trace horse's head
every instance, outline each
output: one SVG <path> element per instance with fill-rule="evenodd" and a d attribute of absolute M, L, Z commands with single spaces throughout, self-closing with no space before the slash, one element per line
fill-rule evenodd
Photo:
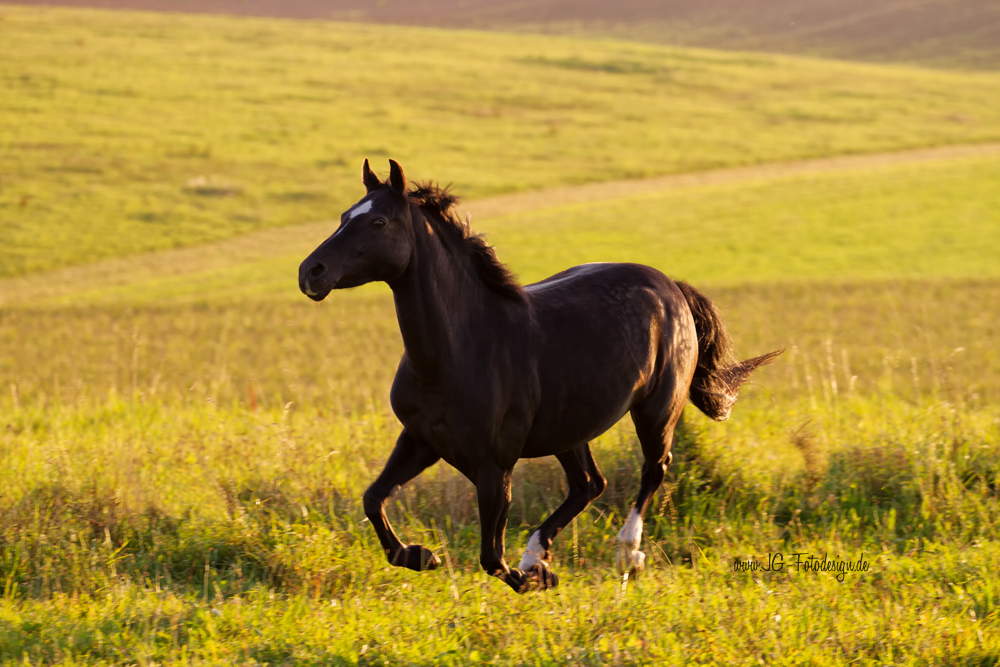
<path fill-rule="evenodd" d="M 353 287 L 375 281 L 390 281 L 402 274 L 409 262 L 413 242 L 409 202 L 406 193 L 406 180 L 402 169 L 396 161 L 390 159 L 390 176 L 384 184 L 372 171 L 366 158 L 363 168 L 363 181 L 368 192 L 359 202 L 342 214 L 340 227 L 301 263 L 299 273 L 299 284 L 301 291 L 315 301 L 322 301 L 331 290 Z"/>

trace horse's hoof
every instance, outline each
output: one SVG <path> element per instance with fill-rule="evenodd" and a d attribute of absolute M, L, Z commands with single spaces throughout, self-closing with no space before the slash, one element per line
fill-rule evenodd
<path fill-rule="evenodd" d="M 559 580 L 556 574 L 540 563 L 533 566 L 530 570 L 526 572 L 534 581 L 538 590 L 544 590 L 558 586 Z"/>
<path fill-rule="evenodd" d="M 404 567 L 416 571 L 432 570 L 437 568 L 440 564 L 440 560 L 434 553 L 420 545 L 410 545 L 399 550 L 393 554 L 389 554 L 389 562 L 394 565 Z"/>
<path fill-rule="evenodd" d="M 544 590 L 556 587 L 559 581 L 557 575 L 539 564 L 535 564 L 531 569 L 522 571 L 516 568 L 511 568 L 505 573 L 496 575 L 518 593 L 524 593 L 536 590 Z"/>
<path fill-rule="evenodd" d="M 644 564 L 645 554 L 639 550 L 629 551 L 625 549 L 621 549 L 616 556 L 616 566 L 620 574 L 629 573 L 630 578 L 637 576 L 642 571 Z"/>
<path fill-rule="evenodd" d="M 504 573 L 498 576 L 513 589 L 516 593 L 526 593 L 536 587 L 536 583 L 534 579 L 525 572 L 515 568 L 510 568 Z"/>

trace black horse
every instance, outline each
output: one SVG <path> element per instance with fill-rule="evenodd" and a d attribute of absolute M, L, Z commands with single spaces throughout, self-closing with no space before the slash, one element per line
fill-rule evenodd
<path fill-rule="evenodd" d="M 404 427 L 384 470 L 364 495 L 364 508 L 391 563 L 418 571 L 438 567 L 440 560 L 422 545 L 404 545 L 391 528 L 383 508 L 390 494 L 441 458 L 459 470 L 476 486 L 482 531 L 481 566 L 519 592 L 558 584 L 546 562 L 553 539 L 604 490 L 606 483 L 593 458 L 588 443 L 630 412 L 645 459 L 636 504 L 619 536 L 619 568 L 640 570 L 644 556 L 639 550 L 643 516 L 670 463 L 673 432 L 688 398 L 711 419 L 726 420 L 742 383 L 754 369 L 779 354 L 774 352 L 739 363 L 732 358 L 731 343 L 715 305 L 693 288 L 645 265 L 608 263 L 577 266 L 522 288 L 486 242 L 453 214 L 454 195 L 427 183 L 408 188 L 401 166 L 390 159 L 390 177 L 383 184 L 365 161 L 362 176 L 368 194 L 341 216 L 341 226 L 299 266 L 300 290 L 318 302 L 332 291 L 382 280 L 391 287 L 405 350 L 391 390 L 391 406 Z M 503 556 L 513 468 L 518 459 L 555 455 L 567 474 L 569 496 L 531 535 L 519 568 L 508 567 Z"/>

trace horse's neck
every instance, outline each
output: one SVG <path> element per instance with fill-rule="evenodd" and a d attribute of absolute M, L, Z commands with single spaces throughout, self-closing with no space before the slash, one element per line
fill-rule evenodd
<path fill-rule="evenodd" d="M 428 231 L 424 221 L 414 217 L 415 251 L 409 266 L 402 276 L 391 283 L 400 329 L 407 355 L 419 373 L 433 376 L 449 358 L 461 352 L 461 340 L 467 339 L 473 329 L 481 328 L 490 308 L 501 308 L 500 298 L 488 288 L 476 272 L 471 258 L 461 252 L 448 252 L 438 237 Z"/>

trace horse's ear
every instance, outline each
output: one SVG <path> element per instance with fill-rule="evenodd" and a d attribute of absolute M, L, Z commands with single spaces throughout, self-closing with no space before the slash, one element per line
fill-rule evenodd
<path fill-rule="evenodd" d="M 378 177 L 371 171 L 367 157 L 364 161 L 363 170 L 363 181 L 368 193 L 380 188 L 382 184 Z"/>
<path fill-rule="evenodd" d="M 403 171 L 399 163 L 394 160 L 390 159 L 390 174 L 388 182 L 393 191 L 398 195 L 402 195 L 405 193 L 406 181 Z"/>

